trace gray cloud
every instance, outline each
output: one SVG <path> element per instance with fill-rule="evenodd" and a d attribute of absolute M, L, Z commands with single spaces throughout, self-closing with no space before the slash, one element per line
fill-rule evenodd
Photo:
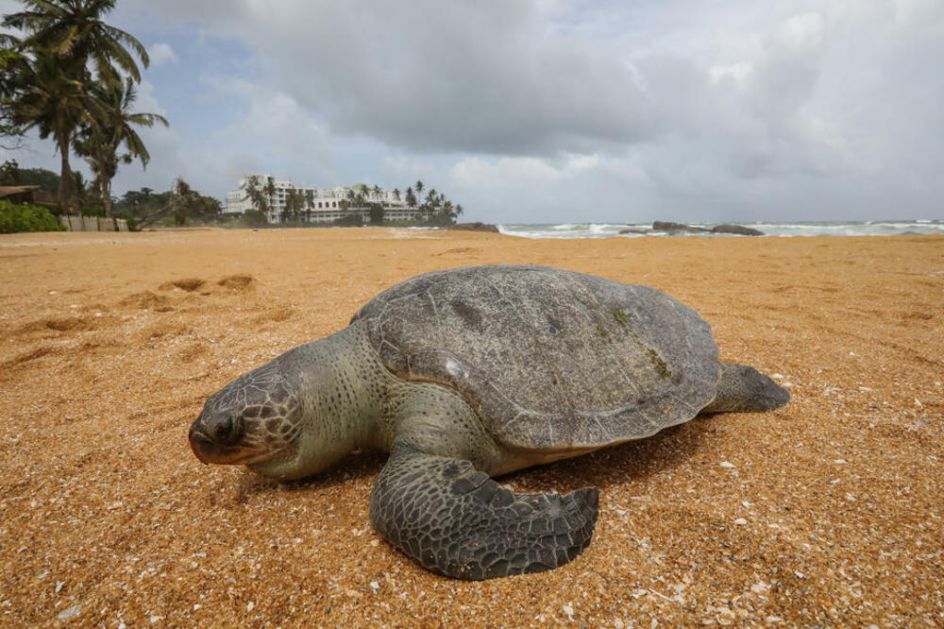
<path fill-rule="evenodd" d="M 666 215 L 682 219 L 863 218 L 942 215 L 944 144 L 937 138 L 944 127 L 944 79 L 936 60 L 944 57 L 944 5 L 938 0 L 837 0 L 827 3 L 790 0 L 762 6 L 738 0 L 572 4 L 553 1 L 409 2 L 250 1 L 126 0 L 123 16 L 159 15 L 171 28 L 196 24 L 208 35 L 243 43 L 263 77 L 226 96 L 248 103 L 244 128 L 261 140 L 252 160 L 224 129 L 210 131 L 216 152 L 229 165 L 309 162 L 288 175 L 310 182 L 317 173 L 330 173 L 341 183 L 371 171 L 390 178 L 391 187 L 421 176 L 460 197 L 475 218 L 518 221 L 643 220 Z M 362 161 L 374 160 L 373 168 L 354 166 L 333 156 L 360 142 Z M 218 76 L 217 84 L 234 83 L 236 77 Z"/>
<path fill-rule="evenodd" d="M 365 134 L 391 145 L 419 151 L 461 151 L 500 154 L 530 154 L 593 150 L 599 147 L 635 141 L 649 135 L 651 129 L 642 94 L 629 68 L 611 53 L 581 39 L 550 33 L 542 16 L 530 3 L 495 0 L 472 3 L 446 3 L 433 0 L 406 3 L 364 2 L 339 3 L 293 0 L 280 3 L 278 9 L 247 1 L 226 3 L 225 17 L 218 21 L 222 5 L 162 3 L 162 11 L 187 11 L 193 19 L 206 20 L 207 26 L 237 36 L 258 52 L 277 85 L 307 107 L 325 117 L 338 133 Z"/>

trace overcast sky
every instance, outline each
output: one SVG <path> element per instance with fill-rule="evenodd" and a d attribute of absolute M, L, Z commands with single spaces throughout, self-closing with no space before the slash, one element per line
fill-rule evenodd
<path fill-rule="evenodd" d="M 123 167 L 114 185 L 117 192 L 145 186 L 164 191 L 178 174 L 202 191 L 221 198 L 249 171 L 268 172 L 302 185 L 324 187 L 362 182 L 401 189 L 420 178 L 466 208 L 466 219 L 506 223 L 691 221 L 840 220 L 895 218 L 944 218 L 944 3 L 940 0 L 648 0 L 602 2 L 549 0 L 408 1 L 224 0 L 123 0 L 109 21 L 135 34 L 152 52 L 138 101 L 139 110 L 165 114 L 172 127 L 142 131 L 153 159 L 145 172 L 138 164 Z M 59 167 L 52 144 L 36 141 L 11 155 L 23 166 Z M 17 1 L 0 0 L 3 13 L 19 9 Z"/>

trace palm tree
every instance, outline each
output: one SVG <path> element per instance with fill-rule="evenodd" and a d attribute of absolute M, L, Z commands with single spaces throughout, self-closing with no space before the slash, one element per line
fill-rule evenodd
<path fill-rule="evenodd" d="M 420 180 L 418 180 L 414 186 L 415 190 L 415 191 L 418 196 L 421 195 L 424 188 L 424 183 Z"/>
<path fill-rule="evenodd" d="M 456 217 L 461 216 L 464 212 L 463 208 L 461 204 L 456 204 L 454 209 L 454 213 Z"/>
<path fill-rule="evenodd" d="M 120 72 L 124 72 L 137 82 L 142 79 L 134 55 L 138 57 L 145 69 L 150 62 L 146 50 L 137 39 L 125 31 L 105 24 L 102 18 L 115 7 L 117 0 L 22 0 L 27 10 L 3 16 L 2 26 L 25 33 L 22 39 L 6 35 L 3 43 L 15 49 L 26 61 L 15 64 L 18 88 L 14 101 L 19 112 L 13 119 L 23 128 L 38 127 L 42 138 L 52 136 L 61 155 L 59 200 L 68 212 L 74 212 L 79 208 L 73 192 L 69 152 L 78 126 L 89 119 L 78 110 L 88 103 L 87 92 L 92 80 L 89 65 L 95 66 L 99 82 L 107 86 L 120 84 Z M 49 107 L 40 106 L 43 100 L 48 101 Z M 40 88 L 37 79 L 46 80 Z"/>
<path fill-rule="evenodd" d="M 18 78 L 14 71 L 18 65 L 24 63 L 23 55 L 14 49 L 17 43 L 16 38 L 10 35 L 0 33 L 0 138 L 12 140 L 12 144 L 2 144 L 0 147 L 11 151 L 21 147 L 23 132 L 14 122 L 11 103 L 17 92 L 18 84 Z"/>
<path fill-rule="evenodd" d="M 87 122 L 91 124 L 101 105 L 89 97 L 82 82 L 69 76 L 55 57 L 43 51 L 36 51 L 31 58 L 26 56 L 19 56 L 11 73 L 14 78 L 13 96 L 5 103 L 11 122 L 24 131 L 36 127 L 41 139 L 52 138 L 60 154 L 61 168 L 58 193 L 60 203 L 68 213 L 77 213 L 78 203 L 74 193 L 75 181 L 70 162 L 70 151 L 75 130 L 83 123 Z"/>
<path fill-rule="evenodd" d="M 371 189 L 371 193 L 375 195 L 376 197 L 380 198 L 383 192 L 379 185 L 375 184 Z"/>
<path fill-rule="evenodd" d="M 133 80 L 129 76 L 124 83 L 109 87 L 103 84 L 92 84 L 90 94 L 101 106 L 96 120 L 86 122 L 82 127 L 74 143 L 77 153 L 85 157 L 98 180 L 106 217 L 112 217 L 111 182 L 117 172 L 119 163 L 130 164 L 136 157 L 146 167 L 150 159 L 149 152 L 133 126 L 151 127 L 157 123 L 167 126 L 168 122 L 163 116 L 151 113 L 131 113 L 131 106 L 136 98 L 136 92 Z M 126 152 L 121 155 L 117 154 L 123 144 Z"/>
<path fill-rule="evenodd" d="M 4 27 L 22 31 L 27 35 L 21 42 L 21 48 L 33 50 L 44 50 L 59 60 L 74 80 L 87 73 L 87 66 L 91 62 L 96 69 L 99 81 L 108 85 L 119 83 L 121 79 L 119 71 L 124 72 L 137 82 L 141 81 L 140 71 L 131 51 L 138 57 L 145 68 L 150 64 L 146 49 L 137 38 L 127 32 L 104 23 L 103 17 L 116 7 L 117 0 L 21 0 L 28 10 L 5 15 L 2 23 Z"/>
<path fill-rule="evenodd" d="M 181 226 L 186 224 L 195 195 L 190 185 L 181 178 L 177 178 L 174 183 L 172 190 L 169 204 L 171 212 L 175 225 Z"/>
<path fill-rule="evenodd" d="M 247 178 L 245 186 L 246 193 L 246 197 L 252 204 L 255 210 L 263 214 L 268 221 L 269 206 L 269 199 L 257 175 L 252 175 Z"/>
<path fill-rule="evenodd" d="M 411 208 L 415 207 L 417 203 L 415 195 L 411 186 L 408 186 L 405 192 L 405 201 L 407 206 Z"/>
<path fill-rule="evenodd" d="M 392 193 L 395 200 L 395 201 L 399 202 L 401 199 L 401 194 L 398 188 L 395 188 Z"/>
<path fill-rule="evenodd" d="M 305 206 L 306 222 L 310 222 L 311 218 L 311 211 L 314 207 L 314 200 L 315 190 L 311 189 L 305 190 Z"/>

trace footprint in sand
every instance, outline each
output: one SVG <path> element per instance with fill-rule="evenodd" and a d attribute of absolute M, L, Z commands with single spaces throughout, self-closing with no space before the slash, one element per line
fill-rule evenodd
<path fill-rule="evenodd" d="M 244 274 L 236 274 L 224 277 L 216 283 L 220 286 L 235 291 L 245 291 L 254 287 L 255 281 L 252 275 Z"/>
<path fill-rule="evenodd" d="M 123 307 L 141 310 L 153 310 L 159 312 L 167 312 L 175 310 L 166 296 L 156 294 L 150 291 L 142 291 L 128 296 L 120 301 L 119 305 Z"/>
<path fill-rule="evenodd" d="M 173 280 L 160 285 L 158 290 L 171 290 L 178 289 L 188 292 L 192 292 L 197 290 L 206 284 L 205 280 L 198 278 L 183 278 L 181 279 Z"/>

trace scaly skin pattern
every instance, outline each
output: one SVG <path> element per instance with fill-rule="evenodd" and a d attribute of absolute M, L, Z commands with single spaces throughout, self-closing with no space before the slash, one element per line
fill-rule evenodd
<path fill-rule="evenodd" d="M 499 486 L 491 477 L 538 464 L 576 456 L 596 448 L 526 449 L 501 442 L 463 396 L 453 388 L 438 383 L 405 381 L 387 370 L 370 341 L 365 325 L 357 320 L 346 329 L 326 339 L 295 348 L 231 384 L 210 399 L 191 429 L 191 445 L 202 461 L 221 463 L 245 462 L 244 450 L 252 452 L 251 470 L 282 481 L 305 477 L 327 469 L 355 448 L 383 449 L 392 452 L 371 495 L 370 518 L 379 535 L 429 570 L 459 579 L 485 579 L 557 568 L 577 556 L 590 542 L 598 511 L 598 489 L 589 487 L 566 494 L 516 494 Z M 781 406 L 790 396 L 764 376 L 745 366 L 727 365 L 717 396 L 705 411 L 758 410 Z M 265 461 L 259 446 L 284 434 L 297 436 L 287 447 L 280 444 Z M 212 441 L 219 431 L 225 438 L 225 444 Z"/>
<path fill-rule="evenodd" d="M 370 514 L 372 525 L 388 542 L 428 569 L 446 576 L 469 580 L 479 580 L 553 569 L 570 561 L 590 543 L 598 509 L 598 489 L 584 488 L 563 496 L 552 494 L 516 494 L 501 487 L 486 474 L 477 470 L 466 460 L 428 455 L 398 441 L 374 488 L 371 499 Z"/>
<path fill-rule="evenodd" d="M 582 489 L 563 496 L 552 494 L 519 495 L 500 487 L 490 476 L 581 453 L 533 454 L 505 448 L 490 435 L 475 412 L 457 392 L 440 384 L 403 381 L 385 370 L 360 324 L 355 324 L 335 336 L 291 350 L 263 369 L 269 372 L 275 369 L 296 393 L 301 409 L 301 430 L 293 456 L 250 465 L 256 472 L 282 480 L 304 477 L 327 468 L 354 448 L 367 447 L 393 451 L 373 490 L 370 509 L 372 526 L 392 545 L 432 571 L 459 579 L 485 579 L 555 568 L 575 558 L 590 542 L 598 510 L 598 489 Z"/>
<path fill-rule="evenodd" d="M 761 412 L 777 409 L 787 404 L 790 400 L 789 392 L 775 383 L 769 378 L 752 367 L 739 364 L 724 364 L 721 378 L 714 399 L 702 412 L 707 413 L 734 412 Z"/>

